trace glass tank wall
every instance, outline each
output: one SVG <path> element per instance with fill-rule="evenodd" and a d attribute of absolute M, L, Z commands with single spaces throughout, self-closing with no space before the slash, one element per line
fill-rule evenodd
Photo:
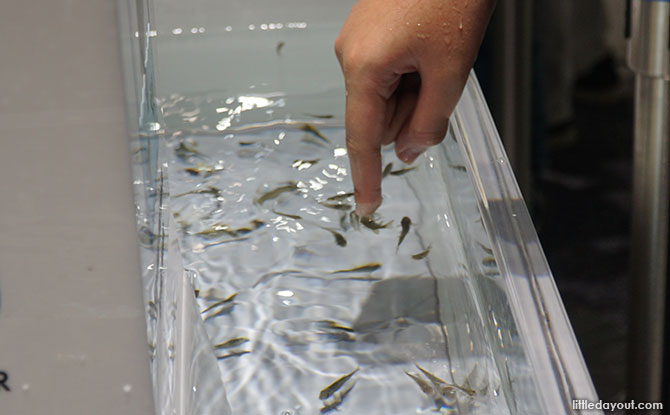
<path fill-rule="evenodd" d="M 383 149 L 383 203 L 373 220 L 364 220 L 353 213 L 352 185 L 344 139 L 344 88 L 332 44 L 353 2 L 299 1 L 120 0 L 119 7 L 124 39 L 131 128 L 136 131 L 133 150 L 139 238 L 143 246 L 149 344 L 152 358 L 157 413 L 268 415 L 335 413 L 358 414 L 505 414 L 572 413 L 572 399 L 596 399 L 595 393 L 535 233 L 473 73 L 442 144 L 429 150 L 410 167 L 398 161 L 391 147 Z"/>

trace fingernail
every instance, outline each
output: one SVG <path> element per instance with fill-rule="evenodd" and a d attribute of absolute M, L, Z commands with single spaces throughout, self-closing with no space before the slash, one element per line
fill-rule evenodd
<path fill-rule="evenodd" d="M 423 152 L 415 149 L 409 148 L 404 150 L 399 154 L 399 158 L 405 163 L 410 164 Z"/>

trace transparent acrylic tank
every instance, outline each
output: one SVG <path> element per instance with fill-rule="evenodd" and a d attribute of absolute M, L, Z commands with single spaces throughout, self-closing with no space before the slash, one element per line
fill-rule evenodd
<path fill-rule="evenodd" d="M 149 344 L 157 414 L 288 415 L 330 413 L 355 414 L 570 414 L 572 399 L 597 399 L 537 237 L 474 75 L 470 77 L 445 139 L 408 167 L 396 159 L 392 147 L 383 149 L 383 202 L 372 225 L 353 216 L 352 186 L 344 141 L 344 93 L 342 77 L 333 52 L 333 42 L 354 1 L 255 0 L 251 1 L 120 0 L 118 4 L 122 32 L 137 208 L 138 234 L 142 249 Z"/>

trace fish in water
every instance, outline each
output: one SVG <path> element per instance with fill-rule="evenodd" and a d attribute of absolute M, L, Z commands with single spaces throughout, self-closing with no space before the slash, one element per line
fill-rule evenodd
<path fill-rule="evenodd" d="M 202 176 L 206 178 L 212 175 L 224 170 L 223 166 L 219 165 L 213 166 L 205 166 L 201 165 L 197 167 L 191 167 L 183 169 L 188 173 L 193 176 Z"/>
<path fill-rule="evenodd" d="M 452 165 L 454 164 L 448 166 L 451 168 L 462 172 L 467 172 L 467 170 L 465 166 L 463 165 Z"/>
<path fill-rule="evenodd" d="M 383 278 L 377 277 L 375 277 L 371 275 L 366 275 L 368 276 L 357 276 L 341 277 L 333 278 L 334 280 L 341 281 L 347 280 L 352 281 L 361 281 L 368 282 L 379 281 Z"/>
<path fill-rule="evenodd" d="M 401 219 L 401 234 L 400 234 L 396 250 L 396 253 L 400 245 L 401 244 L 408 233 L 411 225 L 411 219 L 406 216 Z"/>
<path fill-rule="evenodd" d="M 373 272 L 381 268 L 383 266 L 378 263 L 367 263 L 369 264 L 362 265 L 354 268 L 344 269 L 332 272 L 331 274 L 352 273 L 356 273 Z"/>
<path fill-rule="evenodd" d="M 462 387 L 455 384 L 449 383 L 443 380 L 422 367 L 415 363 L 415 365 L 431 382 L 440 392 L 441 395 L 453 395 L 453 391 L 459 391 L 467 395 L 471 396 L 475 393 L 470 389 L 466 389 Z"/>
<path fill-rule="evenodd" d="M 245 337 L 238 337 L 226 341 L 222 343 L 215 345 L 214 348 L 217 349 L 232 348 L 240 345 L 245 343 L 249 341 L 249 339 Z"/>
<path fill-rule="evenodd" d="M 431 248 L 430 244 L 425 250 L 419 253 L 412 255 L 412 258 L 416 260 L 420 260 L 425 258 L 429 253 L 431 249 Z"/>
<path fill-rule="evenodd" d="M 422 392 L 431 397 L 434 393 L 434 389 L 431 383 L 430 383 L 422 378 L 418 375 L 410 372 L 405 371 L 406 374 L 418 385 Z"/>
<path fill-rule="evenodd" d="M 183 141 L 180 141 L 178 145 L 175 149 L 175 154 L 182 162 L 187 162 L 189 157 L 198 157 L 202 158 L 204 155 L 195 148 L 195 144 L 192 146 L 190 146 Z"/>
<path fill-rule="evenodd" d="M 347 203 L 340 203 L 342 202 L 337 203 L 333 203 L 319 202 L 324 207 L 336 210 L 342 210 L 347 211 L 351 209 L 352 209 L 352 205 L 351 205 Z"/>
<path fill-rule="evenodd" d="M 233 309 L 235 307 L 235 303 L 231 303 L 227 305 L 225 305 L 215 312 L 206 316 L 204 319 L 206 321 L 220 316 L 229 314 Z"/>
<path fill-rule="evenodd" d="M 216 358 L 219 360 L 223 360 L 232 357 L 240 356 L 246 354 L 250 353 L 250 351 L 240 351 L 236 352 L 232 352 L 225 355 L 216 356 Z"/>
<path fill-rule="evenodd" d="M 493 256 L 493 250 L 480 242 L 477 242 L 477 244 L 481 247 L 483 251 L 489 255 Z"/>
<path fill-rule="evenodd" d="M 306 123 L 302 125 L 299 129 L 302 131 L 312 134 L 317 137 L 323 141 L 330 144 L 330 140 L 326 137 L 315 127 L 311 124 Z"/>
<path fill-rule="evenodd" d="M 343 212 L 342 212 L 340 216 L 340 218 L 339 223 L 341 228 L 345 231 L 346 231 L 349 229 L 349 225 L 347 222 L 347 214 Z"/>
<path fill-rule="evenodd" d="M 261 195 L 256 201 L 257 205 L 262 205 L 265 201 L 271 200 L 286 192 L 290 192 L 294 191 L 298 189 L 296 182 L 291 181 L 286 184 L 273 189 Z"/>
<path fill-rule="evenodd" d="M 330 119 L 334 118 L 334 115 L 328 114 L 317 114 L 305 113 L 307 116 L 320 119 Z"/>
<path fill-rule="evenodd" d="M 487 267 L 496 267 L 496 262 L 495 258 L 491 256 L 487 256 L 482 259 L 482 264 Z"/>
<path fill-rule="evenodd" d="M 285 44 L 285 42 L 281 41 L 280 40 L 277 44 L 276 49 L 276 54 L 279 56 L 281 54 L 281 50 Z"/>
<path fill-rule="evenodd" d="M 382 178 L 384 178 L 388 176 L 391 172 L 393 167 L 393 163 L 391 162 L 387 164 L 383 170 L 382 174 Z"/>
<path fill-rule="evenodd" d="M 348 332 L 354 332 L 354 329 L 350 327 L 342 325 L 332 320 L 321 320 L 317 322 L 319 325 L 324 326 L 329 329 L 342 330 Z"/>
<path fill-rule="evenodd" d="M 208 239 L 214 239 L 224 235 L 233 236 L 233 237 L 237 236 L 237 232 L 231 228 L 227 225 L 219 223 L 214 225 L 210 228 L 206 230 L 195 233 L 194 235 L 202 237 Z"/>
<path fill-rule="evenodd" d="M 323 227 L 322 229 L 329 231 L 334 237 L 337 245 L 341 247 L 345 247 L 347 244 L 347 242 L 343 235 L 336 231 L 332 229 Z"/>
<path fill-rule="evenodd" d="M 210 194 L 215 196 L 219 196 L 221 193 L 221 189 L 218 188 L 213 186 L 208 186 L 207 188 L 203 189 L 196 189 L 178 194 L 173 196 L 174 197 L 181 197 L 190 194 Z"/>
<path fill-rule="evenodd" d="M 360 217 L 355 211 L 351 211 L 349 215 L 349 219 L 352 226 L 357 230 L 359 229 L 360 225 Z"/>
<path fill-rule="evenodd" d="M 225 299 L 218 301 L 215 303 L 209 306 L 201 311 L 201 315 L 217 307 L 230 302 L 234 300 L 234 299 L 237 295 L 237 293 L 234 293 Z"/>
<path fill-rule="evenodd" d="M 272 210 L 272 212 L 280 216 L 281 216 L 296 220 L 301 220 L 302 218 L 301 216 L 297 215 L 289 214 L 281 212 L 274 210 Z"/>
<path fill-rule="evenodd" d="M 324 400 L 328 399 L 331 396 L 345 384 L 360 368 L 356 368 L 350 373 L 341 377 L 320 391 L 319 395 L 319 399 Z"/>
<path fill-rule="evenodd" d="M 324 402 L 324 406 L 320 409 L 320 413 L 324 414 L 336 409 L 342 403 L 345 398 L 353 388 L 356 382 L 352 382 L 351 384 L 340 391 L 334 394 L 332 402 L 327 402 L 329 403 Z"/>
<path fill-rule="evenodd" d="M 340 201 L 351 197 L 355 195 L 354 194 L 353 192 L 347 192 L 349 193 L 339 194 L 327 198 L 326 200 L 329 201 Z"/>
<path fill-rule="evenodd" d="M 388 223 L 383 224 L 374 220 L 372 217 L 368 216 L 364 216 L 360 218 L 360 223 L 362 224 L 369 229 L 373 230 L 377 233 L 379 229 L 384 229 L 389 227 L 392 223 L 392 221 L 386 222 Z"/>
<path fill-rule="evenodd" d="M 265 222 L 264 222 L 260 220 L 256 219 L 250 222 L 253 228 L 245 227 L 239 228 L 235 230 L 236 234 L 243 235 L 245 235 L 264 226 L 265 226 Z"/>
<path fill-rule="evenodd" d="M 397 170 L 393 171 L 392 170 L 389 174 L 394 176 L 398 176 L 403 175 L 415 169 L 417 167 L 415 166 L 411 167 L 410 167 Z"/>

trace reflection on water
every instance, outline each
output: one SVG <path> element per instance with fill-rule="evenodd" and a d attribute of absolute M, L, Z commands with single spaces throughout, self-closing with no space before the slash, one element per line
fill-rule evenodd
<path fill-rule="evenodd" d="M 415 169 L 405 169 L 388 148 L 383 153 L 384 166 L 389 166 L 383 182 L 384 201 L 373 222 L 362 222 L 355 214 L 343 129 L 300 122 L 228 133 L 224 136 L 174 134 L 169 144 L 172 156 L 169 172 L 170 204 L 178 230 L 184 266 L 196 275 L 194 287 L 205 328 L 218 361 L 227 395 L 234 414 L 252 415 L 337 413 L 360 414 L 457 413 L 518 413 L 513 388 L 529 388 L 525 383 L 503 385 L 511 369 L 516 373 L 529 372 L 522 355 L 512 352 L 503 362 L 496 358 L 487 330 L 493 314 L 477 304 L 470 270 L 477 267 L 488 270 L 486 277 L 496 290 L 496 265 L 484 240 L 476 253 L 465 248 L 458 222 L 481 228 L 477 211 L 454 215 L 450 197 L 460 197 L 459 189 L 447 189 L 439 160 L 427 155 L 417 160 Z M 496 326 L 497 341 L 503 346 L 518 344 L 517 333 Z M 450 161 L 453 174 L 467 176 L 462 165 Z M 258 105 L 237 101 L 226 105 Z M 179 117 L 189 116 L 181 107 Z"/>

